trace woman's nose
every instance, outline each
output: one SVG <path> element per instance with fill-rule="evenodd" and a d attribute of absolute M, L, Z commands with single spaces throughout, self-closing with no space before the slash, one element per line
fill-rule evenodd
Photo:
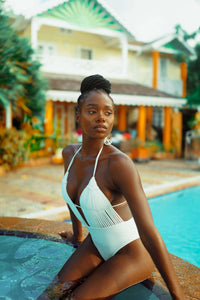
<path fill-rule="evenodd" d="M 101 112 L 100 111 L 97 117 L 97 122 L 105 122 L 105 117 L 103 113 Z"/>

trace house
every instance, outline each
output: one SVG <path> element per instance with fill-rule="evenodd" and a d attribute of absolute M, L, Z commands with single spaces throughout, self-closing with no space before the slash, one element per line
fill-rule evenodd
<path fill-rule="evenodd" d="M 80 82 L 84 76 L 98 73 L 109 79 L 112 84 L 112 96 L 116 105 L 116 119 L 115 128 L 121 131 L 133 128 L 137 130 L 138 137 L 143 141 L 151 138 L 151 130 L 152 126 L 160 132 L 161 138 L 166 150 L 170 149 L 172 132 L 175 134 L 177 156 L 181 156 L 182 126 L 182 120 L 181 107 L 185 104 L 187 71 L 186 63 L 178 63 L 175 57 L 180 54 L 189 57 L 193 56 L 194 52 L 186 43 L 178 32 L 148 43 L 143 43 L 136 40 L 133 34 L 115 12 L 102 0 L 48 0 L 41 5 L 35 7 L 32 11 L 16 17 L 14 25 L 23 37 L 29 37 L 32 47 L 37 51 L 37 55 L 42 63 L 41 70 L 48 79 L 51 87 L 47 93 L 45 124 L 45 132 L 50 136 L 55 128 L 59 126 L 62 135 L 76 130 L 75 111 L 76 101 L 79 94 Z M 9 112 L 7 112 L 7 124 L 9 124 Z"/>

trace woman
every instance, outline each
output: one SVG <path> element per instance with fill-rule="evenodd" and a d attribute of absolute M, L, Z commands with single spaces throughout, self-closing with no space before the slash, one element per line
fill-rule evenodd
<path fill-rule="evenodd" d="M 132 161 L 123 153 L 108 143 L 107 138 L 112 130 L 114 119 L 114 104 L 110 95 L 111 87 L 110 82 L 99 75 L 92 75 L 84 79 L 81 84 L 81 93 L 78 102 L 76 118 L 82 130 L 82 145 L 69 145 L 63 151 L 63 156 L 65 171 L 62 187 L 63 196 L 69 207 L 73 228 L 73 234 L 66 233 L 68 239 L 81 244 L 65 264 L 52 283 L 38 299 L 110 299 L 116 294 L 126 288 L 142 281 L 149 277 L 156 265 L 167 285 L 173 299 L 184 300 L 184 296 L 163 241 L 154 224 L 148 203 L 145 196 L 138 173 Z M 82 224 L 87 227 L 89 234 L 82 243 Z"/>

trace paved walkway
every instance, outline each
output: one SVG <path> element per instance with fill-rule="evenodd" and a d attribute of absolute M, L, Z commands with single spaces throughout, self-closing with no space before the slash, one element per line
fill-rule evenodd
<path fill-rule="evenodd" d="M 7 216 L 29 218 L 37 218 L 51 220 L 63 220 L 69 218 L 69 214 L 61 194 L 61 182 L 63 174 L 63 166 L 61 165 L 48 164 L 48 165 L 30 168 L 26 167 L 9 172 L 0 178 L 0 216 Z M 148 198 L 154 196 L 175 190 L 195 185 L 200 184 L 200 165 L 196 162 L 187 162 L 183 160 L 157 161 L 153 160 L 146 163 L 135 163 L 142 179 L 143 186 Z"/>

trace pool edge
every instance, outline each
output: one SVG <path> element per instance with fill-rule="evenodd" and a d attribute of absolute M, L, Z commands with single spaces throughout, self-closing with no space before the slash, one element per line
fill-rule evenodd
<path fill-rule="evenodd" d="M 0 217 L 0 234 L 4 233 L 6 235 L 10 234 L 15 235 L 21 234 L 22 236 L 27 234 L 31 234 L 35 237 L 48 239 L 56 241 L 62 241 L 61 237 L 59 236 L 58 232 L 65 230 L 70 231 L 72 230 L 71 224 L 69 224 L 59 221 L 53 221 L 38 219 L 30 219 L 15 217 Z M 184 260 L 171 254 L 170 254 L 175 270 L 179 278 L 181 284 L 187 297 L 187 299 L 196 300 L 200 299 L 200 268 L 199 268 Z M 146 281 L 143 284 L 149 289 L 160 299 L 166 300 L 171 299 L 167 290 L 166 286 L 159 273 L 156 268 L 151 277 Z M 84 236 L 87 236 L 87 231 L 88 230 L 84 229 Z"/>

